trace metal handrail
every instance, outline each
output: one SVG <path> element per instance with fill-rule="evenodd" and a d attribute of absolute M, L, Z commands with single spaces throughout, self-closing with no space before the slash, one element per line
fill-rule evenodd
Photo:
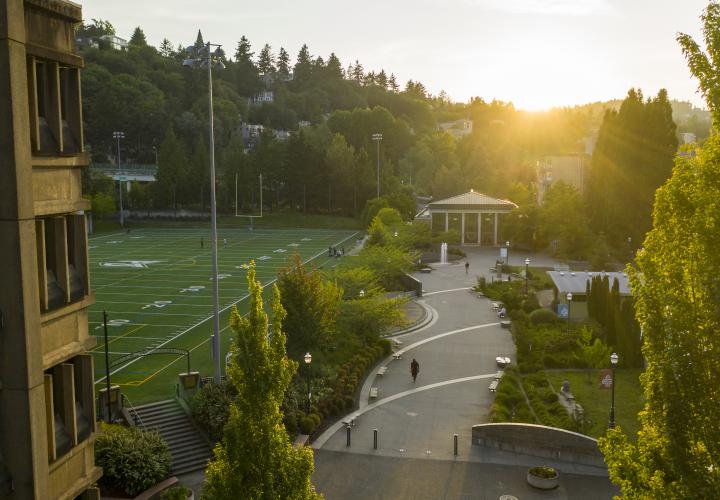
<path fill-rule="evenodd" d="M 146 428 L 139 414 L 132 404 L 128 397 L 123 393 L 121 393 L 121 398 L 128 404 L 129 412 L 133 417 L 134 422 L 136 426 L 140 426 Z"/>

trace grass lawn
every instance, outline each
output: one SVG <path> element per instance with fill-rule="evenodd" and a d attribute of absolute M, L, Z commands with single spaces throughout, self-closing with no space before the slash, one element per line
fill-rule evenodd
<path fill-rule="evenodd" d="M 121 358 L 130 353 L 156 348 L 172 348 L 185 349 L 191 352 L 191 367 L 204 375 L 211 375 L 213 370 L 210 349 L 212 326 L 211 242 L 209 225 L 187 226 L 180 228 L 134 227 L 130 232 L 118 231 L 92 236 L 89 241 L 91 284 L 97 301 L 89 310 L 89 332 L 97 336 L 99 342 L 93 351 L 96 375 L 96 388 L 104 387 L 105 370 L 102 313 L 106 309 L 109 319 L 109 346 L 112 384 L 118 384 L 134 405 L 172 397 L 178 373 L 186 371 L 186 357 L 175 354 L 159 354 L 117 362 Z M 242 314 L 247 310 L 246 262 L 255 259 L 257 268 L 257 277 L 265 287 L 267 299 L 279 268 L 286 266 L 288 257 L 294 252 L 299 253 L 303 261 L 312 261 L 317 267 L 338 265 L 339 259 L 327 259 L 329 245 L 351 248 L 359 234 L 355 231 L 332 229 L 264 229 L 256 226 L 252 231 L 244 227 L 219 227 L 218 261 L 221 316 L 220 320 L 222 360 L 227 352 L 232 334 L 227 324 L 231 306 L 236 305 Z"/>
<path fill-rule="evenodd" d="M 598 376 L 598 371 L 592 371 L 589 384 L 587 371 L 579 370 L 559 371 L 548 371 L 547 375 L 556 391 L 560 390 L 563 381 L 567 379 L 570 383 L 570 389 L 576 400 L 584 409 L 586 417 L 591 419 L 593 423 L 588 434 L 596 438 L 604 434 L 608 424 L 611 401 L 611 390 L 599 389 Z M 620 369 L 616 371 L 615 416 L 617 425 L 622 428 L 633 441 L 639 428 L 637 414 L 644 406 L 644 395 L 638 378 L 642 370 L 637 369 Z"/>

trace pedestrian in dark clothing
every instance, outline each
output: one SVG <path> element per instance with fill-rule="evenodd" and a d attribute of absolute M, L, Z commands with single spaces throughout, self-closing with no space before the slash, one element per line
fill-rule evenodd
<path fill-rule="evenodd" d="M 465 267 L 466 275 L 468 275 L 469 271 L 469 266 L 470 266 L 468 261 L 465 262 Z"/>
<path fill-rule="evenodd" d="M 201 237 L 200 244 L 201 249 L 204 248 L 204 241 L 203 237 Z"/>
<path fill-rule="evenodd" d="M 332 246 L 329 246 L 328 249 L 328 257 L 331 257 L 332 255 Z"/>
<path fill-rule="evenodd" d="M 419 372 L 419 364 L 415 358 L 414 357 L 410 365 L 411 375 L 414 383 L 416 380 L 416 378 Z"/>

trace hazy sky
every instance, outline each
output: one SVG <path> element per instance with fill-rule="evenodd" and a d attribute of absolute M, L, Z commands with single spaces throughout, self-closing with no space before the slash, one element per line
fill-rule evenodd
<path fill-rule="evenodd" d="M 420 80 L 434 95 L 443 89 L 455 100 L 465 101 L 474 96 L 511 101 L 523 109 L 539 109 L 623 97 L 631 86 L 640 87 L 647 96 L 665 87 L 671 97 L 703 105 L 675 38 L 677 31 L 689 33 L 700 40 L 700 16 L 707 0 L 398 0 L 382 1 L 276 0 L 272 1 L 198 0 L 80 0 L 85 19 L 100 18 L 113 22 L 119 36 L 128 38 L 136 25 L 142 27 L 150 43 L 157 46 L 164 37 L 185 47 L 194 41 L 199 27 L 207 40 L 222 44 L 230 56 L 242 34 L 248 36 L 257 55 L 264 42 L 270 43 L 276 53 L 281 45 L 294 57 L 303 43 L 307 43 L 314 56 L 335 52 L 345 66 L 357 58 L 367 70 L 394 72 L 403 84 L 407 79 Z"/>

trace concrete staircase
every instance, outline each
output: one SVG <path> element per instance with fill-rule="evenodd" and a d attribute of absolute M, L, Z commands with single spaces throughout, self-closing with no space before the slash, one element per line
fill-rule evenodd
<path fill-rule="evenodd" d="M 167 443 L 172 457 L 172 475 L 178 475 L 205 468 L 208 460 L 212 455 L 212 448 L 202 433 L 195 427 L 187 414 L 175 399 L 134 407 L 139 417 L 138 427 L 148 430 L 157 430 Z"/>

